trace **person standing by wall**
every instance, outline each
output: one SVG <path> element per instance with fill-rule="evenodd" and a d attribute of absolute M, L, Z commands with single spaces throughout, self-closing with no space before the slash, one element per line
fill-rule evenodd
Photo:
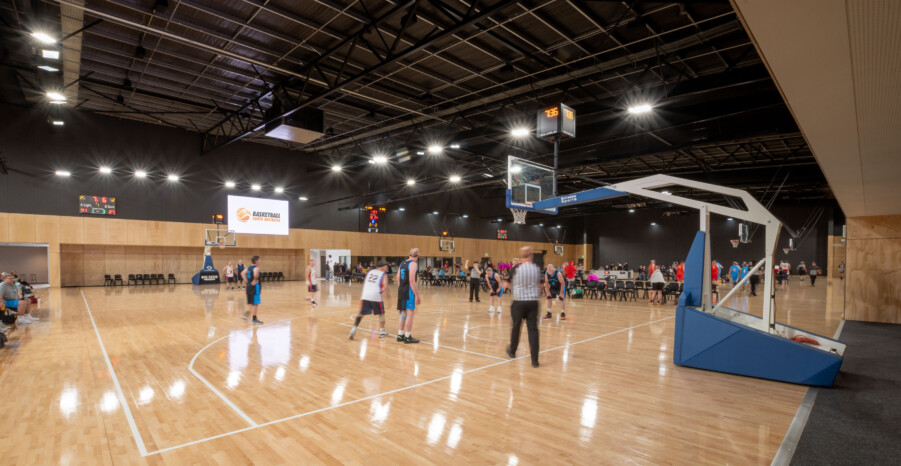
<path fill-rule="evenodd" d="M 480 302 L 479 295 L 481 280 L 481 276 L 482 272 L 479 266 L 478 262 L 474 262 L 472 267 L 469 267 L 469 260 L 467 259 L 463 268 L 469 270 L 470 274 L 470 291 L 469 302 L 473 302 L 473 296 L 476 302 Z"/>
<path fill-rule="evenodd" d="M 504 284 L 505 288 L 513 290 L 513 302 L 510 310 L 513 322 L 511 333 L 510 342 L 506 349 L 507 355 L 511 358 L 515 358 L 520 338 L 522 321 L 526 321 L 531 357 L 531 363 L 533 367 L 539 367 L 539 337 L 538 326 L 539 300 L 541 295 L 540 286 L 542 282 L 542 273 L 539 267 L 532 262 L 533 256 L 531 247 L 526 246 L 520 249 L 521 262 L 515 265 L 511 272 L 511 281 Z"/>
<path fill-rule="evenodd" d="M 650 299 L 649 304 L 657 304 L 661 304 L 662 298 L 662 294 L 666 281 L 661 270 L 657 267 L 652 274 L 650 280 L 652 287 L 650 294 Z"/>
<path fill-rule="evenodd" d="M 843 280 L 845 271 L 845 265 L 843 261 L 838 265 L 838 269 L 839 275 L 841 280 Z"/>

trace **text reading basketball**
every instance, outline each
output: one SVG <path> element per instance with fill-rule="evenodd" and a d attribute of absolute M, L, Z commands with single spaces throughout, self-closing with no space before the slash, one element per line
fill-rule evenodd
<path fill-rule="evenodd" d="M 289 235 L 288 215 L 289 211 L 288 201 L 236 196 L 228 196 L 229 228 L 237 233 L 256 234 Z"/>

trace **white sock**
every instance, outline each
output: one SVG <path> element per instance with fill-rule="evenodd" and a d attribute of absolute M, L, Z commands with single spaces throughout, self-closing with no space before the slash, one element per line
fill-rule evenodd
<path fill-rule="evenodd" d="M 411 336 L 411 332 L 405 332 L 405 337 L 409 338 Z"/>

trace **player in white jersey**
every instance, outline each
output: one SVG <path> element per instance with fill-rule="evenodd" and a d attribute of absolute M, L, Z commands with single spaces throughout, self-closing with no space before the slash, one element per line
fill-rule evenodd
<path fill-rule="evenodd" d="M 369 271 L 365 277 L 361 300 L 361 308 L 359 314 L 355 316 L 354 324 L 349 334 L 349 339 L 353 340 L 357 329 L 363 317 L 370 314 L 379 316 L 379 338 L 388 336 L 385 326 L 385 320 L 383 300 L 389 300 L 388 281 L 386 274 L 388 263 L 385 261 L 379 261 L 375 268 Z"/>

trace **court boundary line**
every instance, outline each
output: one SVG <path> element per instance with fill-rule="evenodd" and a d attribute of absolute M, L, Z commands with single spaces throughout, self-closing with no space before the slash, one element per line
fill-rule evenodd
<path fill-rule="evenodd" d="M 490 340 L 470 335 L 469 332 L 474 329 L 488 327 L 492 325 L 512 325 L 511 323 L 505 322 L 499 322 L 495 324 L 488 324 L 469 327 L 463 334 L 464 339 L 469 338 L 488 342 L 497 343 L 499 340 Z M 600 324 L 596 324 L 580 322 L 575 322 L 567 321 L 567 325 L 573 324 L 578 325 L 584 325 L 606 327 L 621 329 L 625 328 L 625 327 Z M 558 325 L 554 326 L 550 326 L 550 328 L 563 328 L 563 325 Z M 539 323 L 539 330 L 541 330 L 541 323 Z"/>
<path fill-rule="evenodd" d="M 296 419 L 343 407 L 386 396 L 450 379 L 455 375 L 451 374 L 439 378 L 377 394 L 372 395 L 303 413 L 299 413 L 291 416 L 266 422 L 255 426 L 251 426 L 181 444 L 168 447 L 149 452 L 146 456 L 163 453 L 221 438 Z M 636 325 L 575 342 L 543 350 L 538 353 L 541 354 L 592 341 L 626 331 L 675 318 L 675 315 Z M 515 358 L 507 359 L 461 372 L 460 376 L 497 366 L 513 362 L 531 356 L 527 354 Z"/>
<path fill-rule="evenodd" d="M 83 290 L 80 290 L 89 317 L 110 374 L 119 399 L 120 404 L 123 408 L 128 424 L 132 432 L 133 438 L 137 445 L 139 453 L 142 457 L 149 456 L 142 437 L 139 432 L 124 394 L 104 345 L 91 310 Z"/>
<path fill-rule="evenodd" d="M 229 407 L 237 414 L 249 424 L 252 426 L 257 426 L 258 424 L 229 399 L 198 373 L 194 370 L 193 366 L 196 359 L 203 351 L 213 344 L 222 340 L 217 340 L 204 347 L 201 351 L 197 352 L 191 360 L 188 366 L 188 371 L 197 378 L 209 389 L 223 401 Z"/>
<path fill-rule="evenodd" d="M 506 358 L 490 355 L 460 348 L 455 347 L 447 346 L 424 340 L 420 340 L 420 343 L 423 343 L 427 345 L 436 346 L 447 349 L 459 351 L 490 358 L 505 360 Z M 349 324 L 343 323 L 339 323 L 339 325 L 350 327 L 354 326 Z M 368 328 L 361 330 L 373 331 L 376 329 Z M 392 334 L 388 333 L 388 335 L 392 337 L 396 337 L 396 334 Z"/>
<path fill-rule="evenodd" d="M 786 466 L 790 464 L 815 403 L 818 394 L 821 388 L 815 387 L 810 387 L 804 397 L 782 441 L 770 465 L 777 466 Z M 833 340 L 838 340 L 843 330 L 845 320 L 843 319 L 840 323 L 833 337 Z"/>

